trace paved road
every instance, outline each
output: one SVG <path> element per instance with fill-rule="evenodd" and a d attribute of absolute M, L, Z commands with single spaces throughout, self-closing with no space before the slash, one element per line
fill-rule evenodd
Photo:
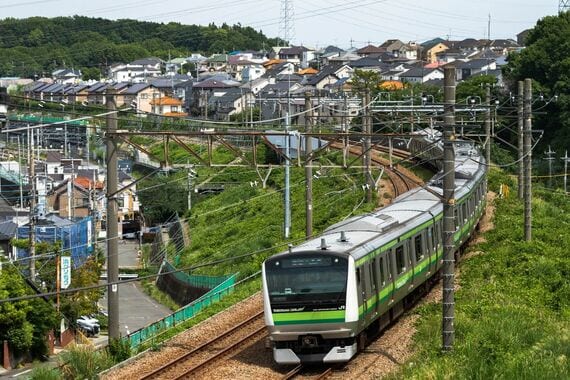
<path fill-rule="evenodd" d="M 119 321 L 121 334 L 124 335 L 137 330 L 172 313 L 168 308 L 156 302 L 145 294 L 142 290 L 138 282 L 132 282 L 119 285 Z M 119 268 L 139 268 L 139 262 L 137 257 L 138 245 L 137 240 L 119 240 Z M 105 310 L 107 310 L 107 299 L 106 295 L 99 301 L 99 305 Z M 104 247 L 105 252 L 107 247 Z"/>

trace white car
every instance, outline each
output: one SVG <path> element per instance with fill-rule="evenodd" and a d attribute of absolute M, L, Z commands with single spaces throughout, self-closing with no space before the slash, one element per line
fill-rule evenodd
<path fill-rule="evenodd" d="M 99 322 L 96 318 L 92 318 L 84 315 L 79 318 L 76 321 L 79 328 L 81 330 L 88 336 L 94 336 L 92 337 L 98 336 L 100 330 L 100 326 Z"/>

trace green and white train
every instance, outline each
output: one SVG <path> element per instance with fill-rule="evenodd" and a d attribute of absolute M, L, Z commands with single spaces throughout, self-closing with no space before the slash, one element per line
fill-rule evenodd
<path fill-rule="evenodd" d="M 322 235 L 269 258 L 263 264 L 262 273 L 265 319 L 273 349 L 274 360 L 278 363 L 291 364 L 314 362 L 334 363 L 348 361 L 365 345 L 367 338 L 375 334 L 401 315 L 405 309 L 437 279 L 443 262 L 442 226 L 443 208 L 440 199 L 424 188 L 416 188 L 396 198 L 393 203 L 372 213 L 352 218 L 331 226 Z M 473 143 L 457 141 L 455 145 L 456 167 L 455 195 L 456 201 L 455 213 L 456 229 L 454 240 L 458 249 L 472 234 L 485 210 L 486 180 L 484 159 Z M 432 192 L 442 194 L 441 172 L 427 184 Z M 425 135 L 424 146 L 434 146 L 433 136 Z"/>

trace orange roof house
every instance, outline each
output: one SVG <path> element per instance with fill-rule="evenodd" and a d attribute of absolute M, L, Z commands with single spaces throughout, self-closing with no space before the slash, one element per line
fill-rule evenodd
<path fill-rule="evenodd" d="M 182 101 L 178 99 L 166 96 L 162 97 L 155 98 L 149 102 L 152 108 L 151 112 L 157 114 L 165 116 L 178 117 L 182 117 L 187 116 L 187 113 L 183 112 L 182 105 Z"/>

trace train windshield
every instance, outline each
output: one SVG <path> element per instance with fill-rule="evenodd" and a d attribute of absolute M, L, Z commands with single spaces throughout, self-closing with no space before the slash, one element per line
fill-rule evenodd
<path fill-rule="evenodd" d="M 272 259 L 268 260 L 265 267 L 267 280 L 267 285 L 271 303 L 273 308 L 303 306 L 311 309 L 330 308 L 336 308 L 345 304 L 345 295 L 346 291 L 348 262 L 346 258 L 330 255 L 299 255 L 290 257 Z"/>

